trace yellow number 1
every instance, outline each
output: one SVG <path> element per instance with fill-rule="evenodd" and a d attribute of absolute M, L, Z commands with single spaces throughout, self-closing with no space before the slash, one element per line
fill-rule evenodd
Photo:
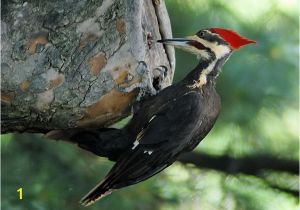
<path fill-rule="evenodd" d="M 20 188 L 16 191 L 19 192 L 19 199 L 22 200 L 23 198 L 23 190 L 24 189 Z"/>

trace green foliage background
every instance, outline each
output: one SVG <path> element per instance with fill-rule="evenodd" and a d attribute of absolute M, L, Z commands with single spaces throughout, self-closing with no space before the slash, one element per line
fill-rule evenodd
<path fill-rule="evenodd" d="M 219 78 L 217 88 L 222 98 L 222 111 L 215 127 L 205 140 L 201 144 L 196 150 L 216 155 L 229 154 L 234 157 L 242 157 L 246 155 L 269 154 L 294 160 L 298 160 L 299 151 L 298 140 L 298 59 L 299 55 L 298 22 L 298 5 L 297 0 L 182 0 L 166 0 L 167 6 L 172 24 L 174 38 L 193 34 L 201 28 L 218 27 L 231 28 L 248 37 L 258 41 L 257 45 L 248 46 L 235 53 L 226 64 Z M 3 135 L 1 141 L 2 155 L 2 201 L 1 205 L 3 210 L 16 210 L 83 209 L 78 203 L 79 199 L 104 176 L 112 164 L 104 158 L 98 158 L 67 143 L 44 140 L 36 135 Z M 216 210 L 222 209 L 235 210 L 274 210 L 279 209 L 291 210 L 299 208 L 298 200 L 290 195 L 270 188 L 261 178 L 242 175 L 233 176 L 210 170 L 197 169 L 192 166 L 186 166 L 176 163 L 162 173 L 141 184 L 118 191 L 87 209 L 129 209 L 154 209 L 167 210 L 171 209 Z M 177 62 L 175 81 L 179 80 L 198 63 L 194 56 L 177 50 L 176 55 Z M 298 176 L 274 172 L 264 174 L 264 178 L 281 185 L 294 189 L 298 188 Z M 17 191 L 19 187 L 23 187 L 23 200 L 19 200 Z"/>

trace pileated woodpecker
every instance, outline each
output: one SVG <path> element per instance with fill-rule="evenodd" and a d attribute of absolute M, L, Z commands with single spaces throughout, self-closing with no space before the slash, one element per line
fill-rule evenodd
<path fill-rule="evenodd" d="M 126 138 L 132 140 L 126 149 L 117 155 L 115 164 L 106 176 L 103 181 L 82 198 L 81 203 L 86 206 L 120 188 L 135 184 L 147 179 L 158 173 L 173 163 L 181 153 L 193 150 L 208 133 L 212 128 L 218 116 L 221 106 L 219 97 L 215 89 L 216 81 L 222 67 L 232 53 L 236 50 L 245 45 L 254 43 L 256 42 L 246 38 L 231 30 L 220 28 L 212 28 L 199 31 L 192 37 L 157 40 L 160 43 L 172 45 L 197 55 L 200 61 L 196 68 L 189 73 L 183 80 L 164 89 L 156 95 L 142 102 L 138 111 L 133 116 L 132 120 L 121 130 L 112 130 L 106 138 L 119 139 Z M 102 136 L 94 133 L 94 135 Z M 111 143 L 109 139 L 107 143 Z"/>

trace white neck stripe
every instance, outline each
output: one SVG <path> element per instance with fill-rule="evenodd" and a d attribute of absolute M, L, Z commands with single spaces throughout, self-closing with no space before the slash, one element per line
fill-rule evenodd
<path fill-rule="evenodd" d="M 207 75 L 211 73 L 213 70 L 215 66 L 216 62 L 216 60 L 212 62 L 208 65 L 209 66 L 201 71 L 201 72 L 198 80 L 194 81 L 194 84 L 188 87 L 195 88 L 203 88 L 201 87 L 207 83 Z"/>

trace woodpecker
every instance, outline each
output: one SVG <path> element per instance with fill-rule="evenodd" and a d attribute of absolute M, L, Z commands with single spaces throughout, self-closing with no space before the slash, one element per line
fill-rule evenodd
<path fill-rule="evenodd" d="M 184 38 L 177 38 L 158 40 L 157 42 L 162 44 L 171 45 L 195 54 L 199 59 L 199 63 L 183 80 L 164 89 L 156 95 L 150 97 L 146 100 L 141 102 L 138 112 L 134 113 L 130 122 L 121 130 L 112 130 L 111 133 L 120 133 L 107 135 L 113 136 L 117 139 L 127 138 L 132 140 L 125 150 L 119 153 L 115 158 L 116 162 L 112 168 L 103 180 L 85 196 L 82 198 L 81 203 L 86 206 L 91 204 L 118 189 L 138 183 L 147 179 L 160 172 L 175 162 L 178 156 L 183 153 L 193 150 L 208 133 L 212 128 L 216 121 L 221 107 L 220 98 L 215 89 L 216 81 L 222 67 L 232 53 L 244 45 L 257 43 L 254 41 L 246 38 L 231 30 L 220 28 L 210 28 L 198 31 L 195 35 Z"/>

